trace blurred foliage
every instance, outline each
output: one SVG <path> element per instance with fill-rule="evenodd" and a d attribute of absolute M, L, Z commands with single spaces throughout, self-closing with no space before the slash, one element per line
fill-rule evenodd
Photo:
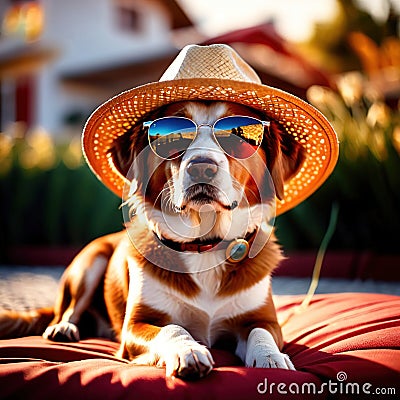
<path fill-rule="evenodd" d="M 339 206 L 339 218 L 334 236 L 330 245 L 332 249 L 370 251 L 390 253 L 399 253 L 398 234 L 400 227 L 400 118 L 399 114 L 400 72 L 400 41 L 398 37 L 399 16 L 390 0 L 386 0 L 387 20 L 376 21 L 358 5 L 357 0 L 337 0 L 338 11 L 329 22 L 318 24 L 306 49 L 319 52 L 320 63 L 332 71 L 340 71 L 339 75 L 332 81 L 332 88 L 313 86 L 308 91 L 308 100 L 324 114 L 332 124 L 338 134 L 340 142 L 340 151 L 338 163 L 333 173 L 318 191 L 296 208 L 277 218 L 277 236 L 286 249 L 318 249 L 328 224 L 332 203 L 337 202 Z"/>
<path fill-rule="evenodd" d="M 79 136 L 66 144 L 56 145 L 46 132 L 38 130 L 21 139 L 0 133 L 0 261 L 5 258 L 7 247 L 22 245 L 74 245 L 81 246 L 96 237 L 122 228 L 122 214 L 119 208 L 120 200 L 101 184 L 83 161 Z"/>
<path fill-rule="evenodd" d="M 357 71 L 340 75 L 337 84 L 338 90 L 315 86 L 309 89 L 308 98 L 330 121 L 338 134 L 340 143 L 340 154 L 338 163 L 332 175 L 318 191 L 302 204 L 277 219 L 277 234 L 284 246 L 289 249 L 305 249 L 318 247 L 326 229 L 332 204 L 336 201 L 340 207 L 337 228 L 331 244 L 331 248 L 366 250 L 390 253 L 400 252 L 398 244 L 398 233 L 400 226 L 400 119 L 399 110 L 389 108 L 382 97 L 370 86 L 367 77 Z"/>
<path fill-rule="evenodd" d="M 382 7 L 387 9 L 387 17 L 386 21 L 378 21 L 371 16 L 368 12 L 363 10 L 356 0 L 337 0 L 337 12 L 330 21 L 316 24 L 314 28 L 314 32 L 307 45 L 307 49 L 315 54 L 318 54 L 319 62 L 325 68 L 332 71 L 347 71 L 360 68 L 360 60 L 355 54 L 349 40 L 350 35 L 354 32 L 361 33 L 368 37 L 377 45 L 381 45 L 383 40 L 390 36 L 398 37 L 398 22 L 399 16 L 390 0 L 386 0 L 386 5 Z"/>

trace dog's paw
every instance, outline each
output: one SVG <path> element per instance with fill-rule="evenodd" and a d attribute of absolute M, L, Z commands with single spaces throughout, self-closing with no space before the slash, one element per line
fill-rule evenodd
<path fill-rule="evenodd" d="M 280 352 L 271 334 L 265 330 L 260 328 L 256 328 L 251 331 L 248 339 L 245 363 L 246 367 L 265 368 L 280 368 L 290 370 L 296 370 L 288 355 Z"/>
<path fill-rule="evenodd" d="M 210 373 L 213 368 L 214 361 L 209 351 L 205 346 L 201 345 L 194 341 L 191 343 L 186 343 L 171 351 L 169 351 L 158 361 L 158 366 L 165 366 L 166 370 L 166 376 L 170 377 L 173 376 L 179 377 L 186 380 L 192 380 L 204 377 Z"/>
<path fill-rule="evenodd" d="M 75 324 L 68 322 L 62 321 L 59 323 L 54 325 L 48 326 L 42 336 L 43 338 L 54 341 L 59 342 L 76 342 L 80 340 L 80 337 L 78 328 Z"/>
<path fill-rule="evenodd" d="M 258 348 L 253 354 L 246 354 L 246 367 L 263 368 L 278 368 L 290 370 L 296 370 L 288 355 L 280 352 L 271 354 Z"/>
<path fill-rule="evenodd" d="M 163 327 L 151 344 L 149 354 L 156 360 L 157 366 L 166 368 L 166 376 L 169 377 L 175 376 L 184 379 L 191 380 L 203 377 L 210 373 L 213 368 L 214 362 L 211 354 L 207 348 L 195 341 L 191 335 L 183 328 L 177 325 L 172 324 Z"/>

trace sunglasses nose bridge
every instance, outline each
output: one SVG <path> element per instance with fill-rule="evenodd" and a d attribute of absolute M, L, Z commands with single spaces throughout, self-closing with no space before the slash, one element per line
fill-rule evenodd
<path fill-rule="evenodd" d="M 201 128 L 202 127 L 208 127 L 212 129 L 213 129 L 213 126 L 209 124 L 203 123 L 204 124 L 199 124 L 197 125 L 197 129 Z"/>
<path fill-rule="evenodd" d="M 213 131 L 213 126 L 209 124 L 198 124 L 200 125 L 196 125 L 197 129 L 197 136 L 203 135 L 203 136 L 208 133 L 211 135 Z"/>
<path fill-rule="evenodd" d="M 191 144 L 191 147 L 199 147 L 197 146 L 203 147 L 204 144 L 210 145 L 211 141 L 216 143 L 215 138 L 213 132 L 213 126 L 209 124 L 198 124 L 200 125 L 196 125 L 196 135 L 194 139 Z"/>

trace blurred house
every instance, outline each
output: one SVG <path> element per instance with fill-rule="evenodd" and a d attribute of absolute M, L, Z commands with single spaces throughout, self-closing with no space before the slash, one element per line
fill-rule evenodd
<path fill-rule="evenodd" d="M 292 48 L 276 31 L 272 23 L 233 32 L 213 38 L 204 37 L 196 30 L 190 10 L 184 11 L 177 0 L 1 0 L 0 5 L 0 18 L 2 22 L 0 41 L 0 132 L 19 127 L 15 135 L 24 134 L 27 130 L 39 127 L 55 135 L 69 131 L 80 131 L 85 119 L 94 108 L 107 99 L 119 92 L 144 83 L 157 80 L 176 55 L 179 48 L 189 43 L 230 43 L 256 69 L 264 83 L 275 86 L 304 98 L 307 88 L 312 85 L 329 85 L 329 79 L 320 71 L 313 67 Z"/>
<path fill-rule="evenodd" d="M 156 80 L 178 51 L 172 43 L 172 32 L 192 27 L 192 23 L 176 2 L 172 0 L 39 0 L 34 1 L 2 0 L 0 4 L 0 17 L 2 26 L 0 40 L 0 78 L 1 86 L 0 109 L 0 131 L 4 131 L 17 121 L 25 125 L 24 131 L 39 126 L 54 134 L 58 134 L 66 127 L 81 124 L 90 111 L 101 102 L 119 91 L 152 80 Z"/>
<path fill-rule="evenodd" d="M 236 49 L 247 62 L 251 64 L 265 84 L 287 91 L 306 100 L 306 93 L 308 88 L 313 85 L 331 86 L 329 75 L 317 67 L 308 62 L 300 53 L 277 32 L 273 22 L 268 22 L 261 25 L 238 30 L 231 32 L 206 40 L 205 44 L 218 43 L 225 43 L 230 45 Z"/>

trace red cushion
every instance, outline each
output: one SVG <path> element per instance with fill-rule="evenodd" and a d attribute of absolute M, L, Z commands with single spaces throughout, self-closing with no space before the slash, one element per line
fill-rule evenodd
<path fill-rule="evenodd" d="M 235 356 L 223 351 L 212 350 L 216 363 L 216 369 L 206 378 L 196 382 L 185 382 L 179 379 L 165 379 L 163 369 L 145 366 L 134 366 L 112 356 L 118 345 L 107 340 L 93 339 L 71 344 L 63 344 L 46 341 L 38 337 L 32 337 L 0 341 L 0 397 L 51 399 L 76 398 L 95 399 L 104 398 L 117 399 L 140 398 L 243 399 L 255 398 L 282 399 L 285 392 L 296 391 L 307 393 L 314 388 L 321 393 L 316 396 L 296 396 L 296 398 L 328 398 L 336 390 L 335 398 L 346 398 L 346 384 L 351 383 L 347 390 L 356 390 L 356 383 L 362 395 L 364 388 L 372 393 L 377 390 L 394 390 L 400 394 L 400 297 L 374 294 L 350 294 L 317 295 L 304 313 L 293 316 L 284 327 L 285 350 L 290 356 L 297 369 L 295 372 L 275 369 L 259 369 L 245 368 Z M 280 319 L 284 319 L 303 298 L 297 296 L 284 296 L 275 298 Z"/>

